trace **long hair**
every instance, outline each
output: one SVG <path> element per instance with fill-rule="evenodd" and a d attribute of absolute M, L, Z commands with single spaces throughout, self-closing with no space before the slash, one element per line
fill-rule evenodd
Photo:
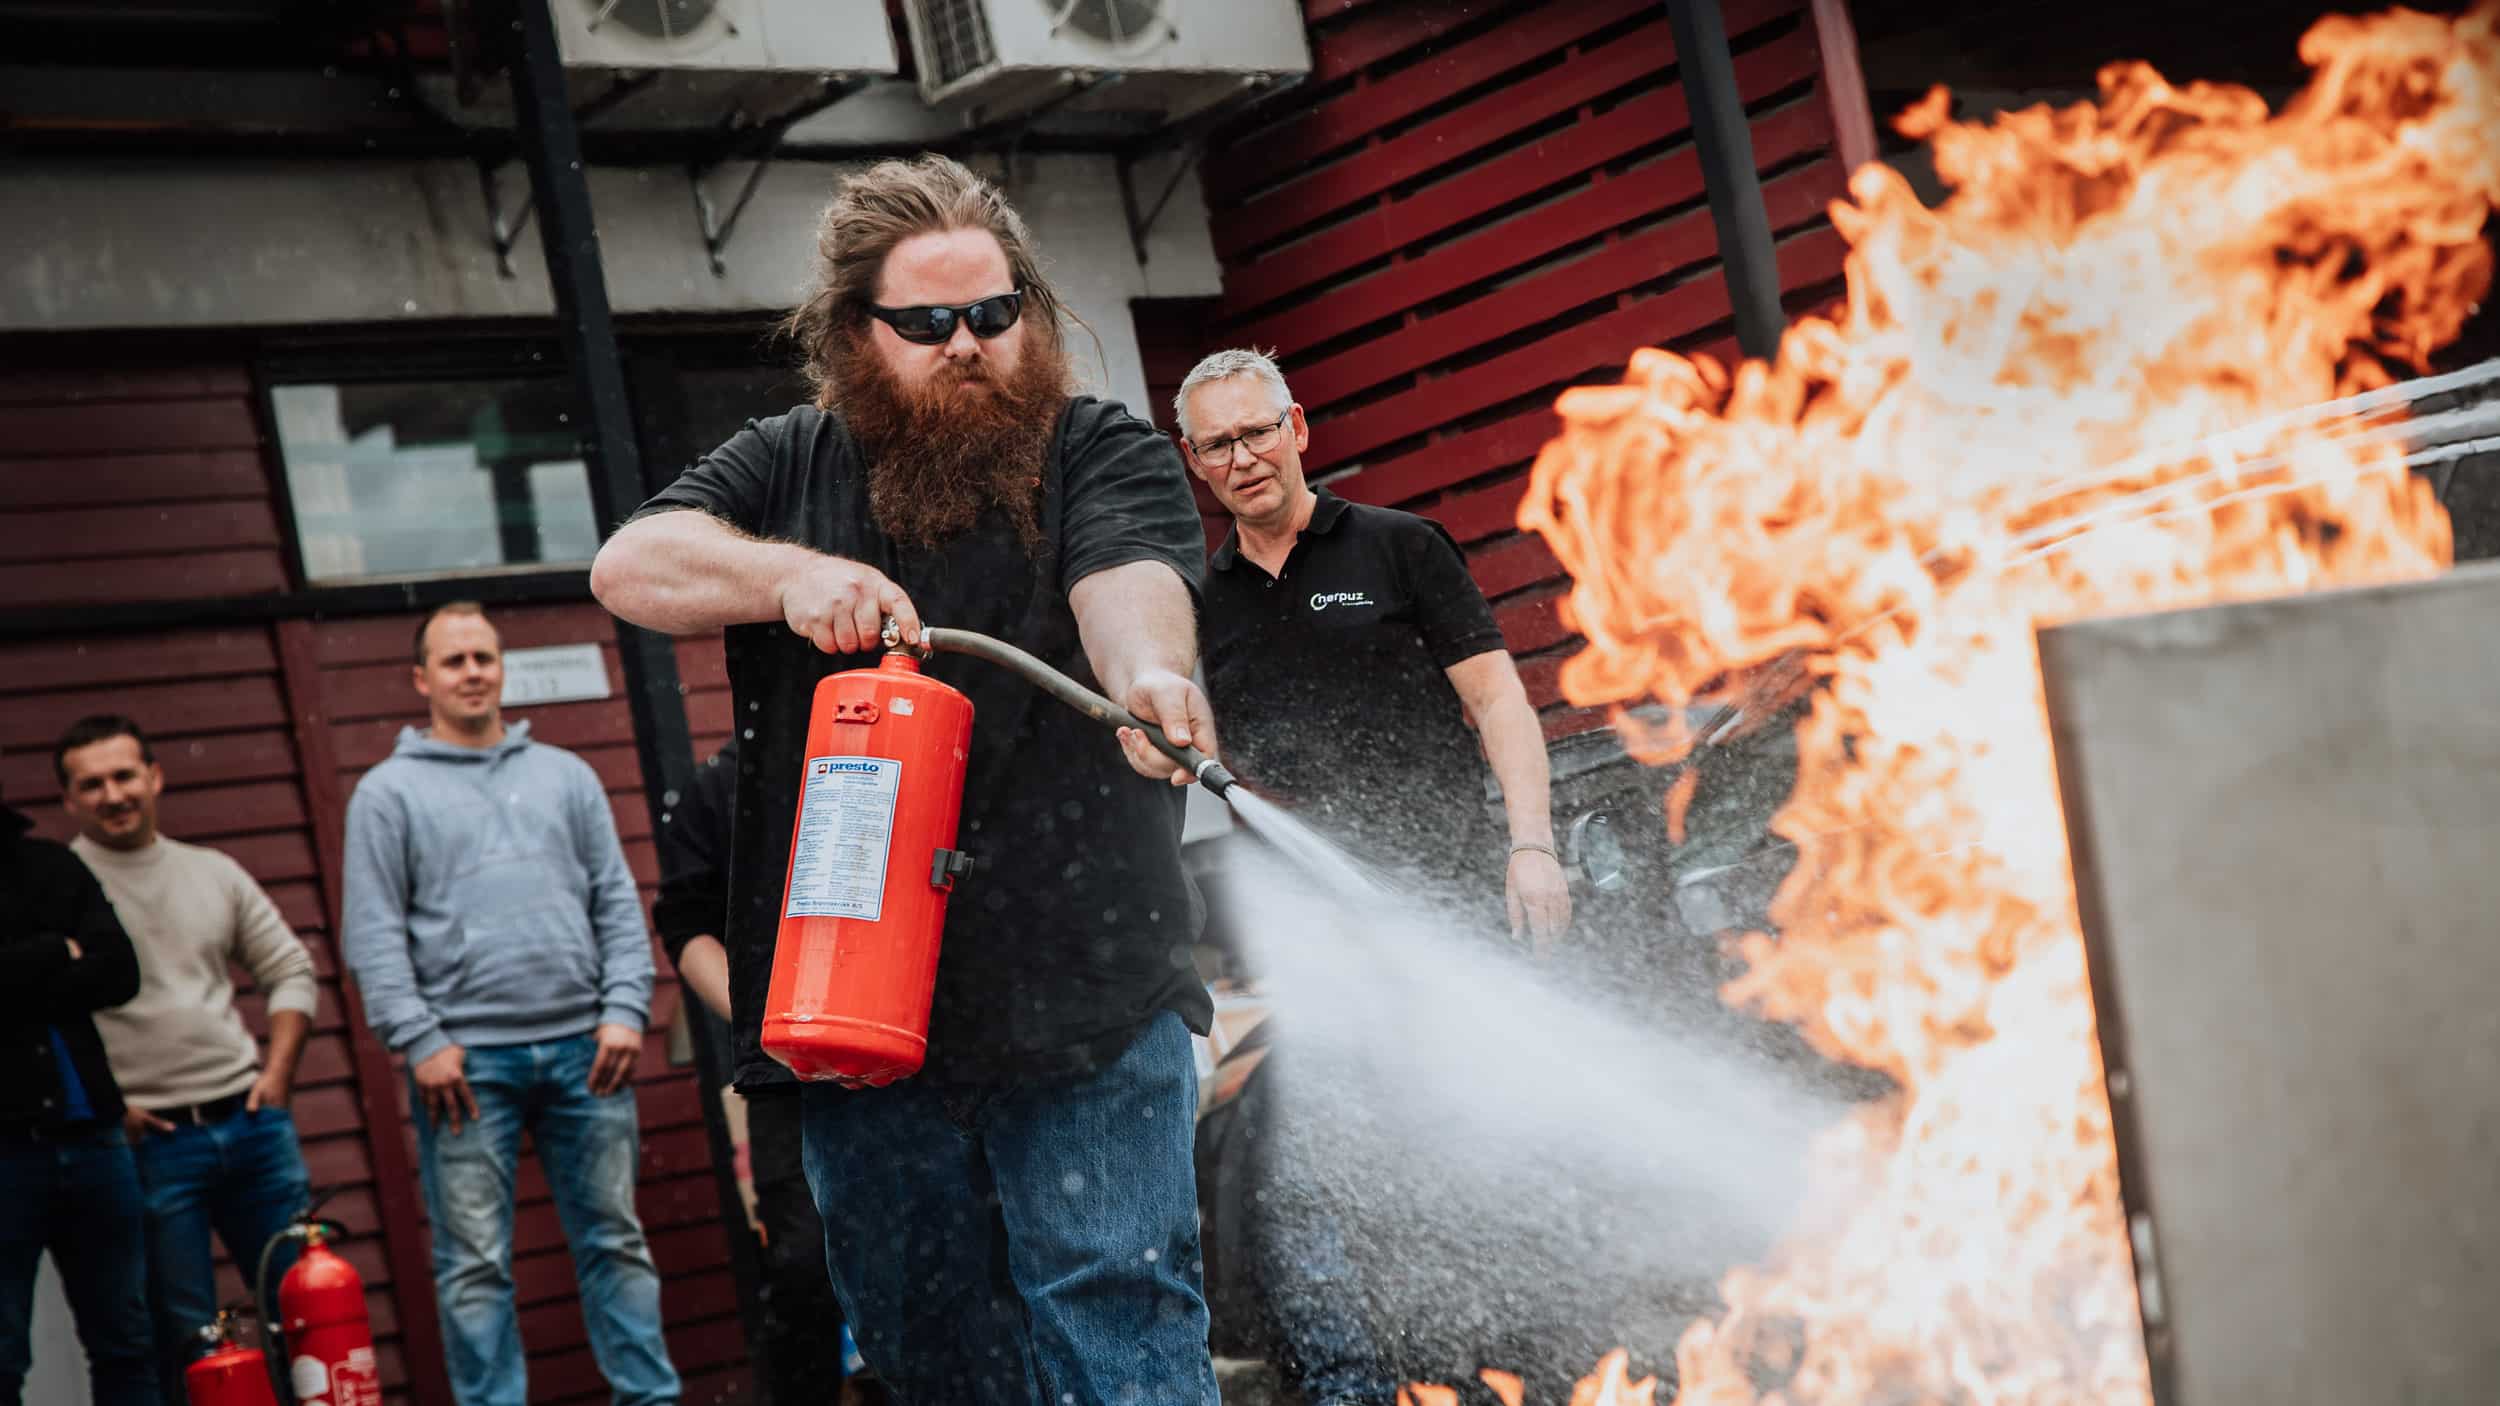
<path fill-rule="evenodd" d="M 1055 352 L 1065 353 L 1061 302 L 1043 274 L 1027 225 L 996 186 L 951 158 L 930 153 L 913 159 L 882 161 L 845 181 L 819 221 L 815 287 L 782 327 L 803 349 L 803 368 L 820 408 L 831 409 L 840 398 L 836 381 L 843 343 L 863 333 L 885 261 L 895 247 L 913 236 L 975 228 L 991 233 L 1005 253 L 1015 285 L 1025 293 L 1025 319 Z"/>

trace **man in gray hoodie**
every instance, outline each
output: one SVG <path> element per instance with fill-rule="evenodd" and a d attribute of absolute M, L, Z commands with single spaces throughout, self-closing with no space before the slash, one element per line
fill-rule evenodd
<path fill-rule="evenodd" d="M 580 757 L 530 739 L 528 722 L 503 722 L 500 637 L 474 602 L 440 606 L 417 629 L 414 686 L 429 704 L 429 729 L 403 728 L 393 754 L 363 777 L 348 807 L 344 950 L 374 1032 L 409 1063 L 449 1373 L 459 1406 L 521 1406 L 528 1394 L 511 1270 L 515 1180 L 523 1132 L 537 1148 L 572 1250 L 590 1344 L 619 1406 L 661 1406 L 678 1401 L 681 1385 L 663 1346 L 658 1277 L 634 1204 L 639 1131 L 631 1084 L 647 1016 L 654 971 L 636 884 L 621 849 L 603 785 Z"/>

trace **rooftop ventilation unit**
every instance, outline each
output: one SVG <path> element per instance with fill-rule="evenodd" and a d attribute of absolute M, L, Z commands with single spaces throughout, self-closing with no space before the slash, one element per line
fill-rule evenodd
<path fill-rule="evenodd" d="M 628 99 L 636 117 L 670 114 L 718 119 L 726 106 L 740 106 L 752 114 L 774 110 L 826 77 L 893 75 L 900 66 L 883 0 L 551 0 L 566 68 L 578 75 L 579 99 L 594 99 L 610 82 L 632 76 L 651 88 Z"/>
<path fill-rule="evenodd" d="M 1174 122 L 1251 89 L 1307 74 L 1312 62 L 1297 0 L 907 0 L 906 7 L 923 96 L 930 104 L 963 111 L 974 122 L 992 121 L 1047 107 L 1152 114 Z"/>

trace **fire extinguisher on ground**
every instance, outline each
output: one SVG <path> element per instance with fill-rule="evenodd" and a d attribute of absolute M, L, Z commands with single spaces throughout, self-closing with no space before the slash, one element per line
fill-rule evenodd
<path fill-rule="evenodd" d="M 353 1265 L 328 1246 L 346 1231 L 340 1223 L 313 1214 L 329 1193 L 322 1193 L 264 1246 L 253 1283 L 261 1326 L 261 1349 L 247 1348 L 236 1342 L 229 1311 L 202 1334 L 212 1349 L 185 1372 L 189 1406 L 274 1406 L 291 1392 L 295 1406 L 381 1406 L 381 1392 L 363 1281 Z M 302 1253 L 277 1285 L 273 1303 L 269 1280 L 278 1252 L 288 1243 L 301 1243 Z"/>
<path fill-rule="evenodd" d="M 272 1240 L 271 1249 L 288 1237 L 301 1238 L 304 1251 L 278 1285 L 277 1324 L 284 1348 L 287 1377 L 297 1406 L 381 1406 L 381 1392 L 363 1281 L 351 1263 L 328 1247 L 328 1241 L 345 1230 L 337 1222 L 313 1219 L 307 1216 Z M 264 1279 L 271 1252 L 264 1250 Z"/>
<path fill-rule="evenodd" d="M 184 1385 L 189 1406 L 277 1406 L 264 1352 L 243 1342 L 235 1319 L 251 1312 L 248 1306 L 237 1303 L 220 1310 L 214 1323 L 200 1328 L 200 1356 L 186 1368 Z"/>

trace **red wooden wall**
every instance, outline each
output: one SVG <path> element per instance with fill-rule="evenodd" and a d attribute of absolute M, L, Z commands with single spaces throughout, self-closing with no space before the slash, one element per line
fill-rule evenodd
<path fill-rule="evenodd" d="M 1596 720 L 1559 705 L 1554 678 L 1575 643 L 1556 610 L 1565 585 L 1544 546 L 1514 528 L 1526 468 L 1556 426 L 1550 404 L 1570 384 L 1614 380 L 1632 351 L 1647 344 L 1733 355 L 1730 309 L 1662 0 L 1304 0 L 1316 64 L 1310 81 L 1210 150 L 1201 171 L 1225 282 L 1221 319 L 1197 336 L 1199 354 L 1229 344 L 1274 348 L 1314 430 L 1305 468 L 1344 497 L 1430 514 L 1462 541 L 1553 735 L 1582 730 Z M 1804 0 L 1725 0 L 1726 23 L 1791 309 L 1827 301 L 1836 290 L 1842 249 L 1822 210 L 1844 190 L 1820 31 Z"/>
<path fill-rule="evenodd" d="M 285 586 L 278 515 L 262 456 L 248 378 L 239 367 L 219 366 L 143 372 L 10 371 L 0 386 L 0 596 L 10 606 L 266 593 Z"/>
<path fill-rule="evenodd" d="M 50 744 L 67 722 L 88 711 L 124 711 L 150 730 L 170 783 L 162 814 L 167 833 L 233 853 L 271 893 L 317 955 L 322 995 L 293 1110 L 314 1184 L 347 1188 L 325 1207 L 352 1231 L 342 1248 L 363 1272 L 391 1400 L 447 1403 L 403 1076 L 366 1030 L 339 978 L 335 938 L 343 807 L 355 781 L 423 711 L 407 680 L 413 616 L 390 615 L 0 641 L 0 793 L 57 839 L 70 833 L 50 763 Z M 0 587 L 15 604 L 214 598 L 274 591 L 286 586 L 274 499 L 275 453 L 258 431 L 248 372 L 239 365 L 0 377 Z M 748 1397 L 744 1344 L 694 1075 L 666 1066 L 664 1036 L 678 992 L 655 948 L 661 975 L 637 1090 L 644 1138 L 638 1203 L 663 1277 L 669 1345 L 695 1404 Z M 598 641 L 607 651 L 616 699 L 531 709 L 534 735 L 585 755 L 608 785 L 628 854 L 647 891 L 657 870 L 608 617 L 588 601 L 494 612 L 508 646 Z M 522 1177 L 515 1265 L 536 1403 L 592 1402 L 607 1394 L 586 1346 L 573 1277 L 544 1181 L 532 1161 Z M 698 739 L 707 751 L 727 734 L 727 692 L 717 643 L 692 641 L 680 650 Z M 257 1030 L 263 1013 L 256 994 L 243 1002 Z"/>

